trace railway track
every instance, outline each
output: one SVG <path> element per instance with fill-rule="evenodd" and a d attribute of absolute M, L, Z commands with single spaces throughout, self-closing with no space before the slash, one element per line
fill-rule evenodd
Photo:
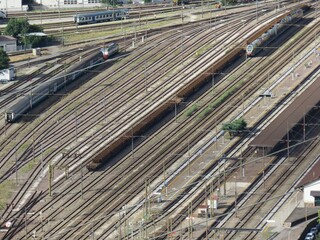
<path fill-rule="evenodd" d="M 201 203 L 201 201 L 193 204 L 195 205 L 193 206 L 197 206 L 197 204 Z M 234 215 L 234 211 L 235 211 L 233 207 L 233 211 L 232 211 Z M 223 228 L 225 226 L 220 225 L 222 226 L 218 226 L 221 227 Z M 216 227 L 214 224 L 212 227 Z M 237 203 L 239 200 L 240 199 L 237 199 Z M 245 228 L 246 228 L 246 226 L 242 226 Z M 239 222 L 242 222 L 240 219 Z M 217 186 L 218 188 L 220 187 L 218 186 Z M 205 235 L 201 236 L 204 237 L 204 236 Z M 214 188 L 216 188 L 215 186 Z M 310 42 L 310 39 L 309 40 Z M 238 223 L 238 220 L 237 221 Z"/>
<path fill-rule="evenodd" d="M 180 214 L 180 216 L 188 216 L 185 214 Z M 210 130 L 209 128 L 208 132 Z M 197 205 L 196 203 L 195 206 Z M 187 190 L 186 192 L 188 192 Z M 182 135 L 183 135 L 183 134 L 182 133 Z"/>

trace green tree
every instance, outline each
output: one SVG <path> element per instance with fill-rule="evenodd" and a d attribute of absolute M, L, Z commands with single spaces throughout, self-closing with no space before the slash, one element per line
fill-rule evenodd
<path fill-rule="evenodd" d="M 41 26 L 35 25 L 30 25 L 27 19 L 21 18 L 18 19 L 14 18 L 12 19 L 10 19 L 5 29 L 5 34 L 10 35 L 14 37 L 16 37 L 19 35 L 23 36 L 24 35 L 28 33 L 35 32 L 43 32 L 43 28 Z"/>
<path fill-rule="evenodd" d="M 223 128 L 222 129 L 229 132 L 230 136 L 233 136 L 241 131 L 245 130 L 247 126 L 247 125 L 246 121 L 242 118 L 240 118 L 235 120 L 230 123 L 223 124 Z"/>
<path fill-rule="evenodd" d="M 1 48 L 0 49 L 0 70 L 5 69 L 9 67 L 9 62 L 10 60 L 6 52 Z"/>
<path fill-rule="evenodd" d="M 43 27 L 36 25 L 29 25 L 28 33 L 37 32 L 43 32 Z"/>
<path fill-rule="evenodd" d="M 27 33 L 29 33 L 30 25 L 26 19 L 24 19 L 18 18 L 20 19 L 12 18 L 14 19 L 10 19 L 5 29 L 4 33 L 11 36 L 16 37 L 20 34 L 20 35 L 24 35 Z"/>
<path fill-rule="evenodd" d="M 47 40 L 43 37 L 31 36 L 24 36 L 28 33 L 37 32 L 43 32 L 43 28 L 41 26 L 35 25 L 30 25 L 27 20 L 28 19 L 24 19 L 20 18 L 21 19 L 10 19 L 5 30 L 5 34 L 10 35 L 17 38 L 19 35 L 20 37 L 20 42 L 21 42 L 26 45 L 27 44 L 31 44 L 33 48 L 34 47 L 37 47 L 44 43 Z"/>
<path fill-rule="evenodd" d="M 102 0 L 101 3 L 105 5 L 109 5 L 113 6 L 114 5 L 114 1 L 116 0 Z"/>

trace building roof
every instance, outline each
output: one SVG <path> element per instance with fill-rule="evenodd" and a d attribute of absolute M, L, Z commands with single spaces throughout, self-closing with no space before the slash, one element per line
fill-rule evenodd
<path fill-rule="evenodd" d="M 287 132 L 290 128 L 298 123 L 300 119 L 316 105 L 320 100 L 320 77 L 316 77 L 318 78 L 304 91 L 274 120 L 264 129 L 260 132 L 250 144 L 250 146 L 257 147 L 265 147 L 272 148 L 285 136 Z"/>
<path fill-rule="evenodd" d="M 13 36 L 4 35 L 0 35 L 0 42 L 3 41 L 16 41 L 16 38 L 12 37 Z"/>
<path fill-rule="evenodd" d="M 320 197 L 320 191 L 310 191 L 310 195 L 314 197 Z"/>
<path fill-rule="evenodd" d="M 42 32 L 35 32 L 33 33 L 28 33 L 24 35 L 29 36 L 38 36 L 41 37 L 46 36 L 48 35 Z"/>
<path fill-rule="evenodd" d="M 297 185 L 297 187 L 302 187 L 314 182 L 320 180 L 320 160 L 318 160 L 314 165 L 301 180 Z"/>

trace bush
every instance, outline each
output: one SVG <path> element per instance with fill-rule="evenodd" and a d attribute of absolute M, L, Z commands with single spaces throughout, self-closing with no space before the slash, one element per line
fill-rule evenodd
<path fill-rule="evenodd" d="M 246 121 L 242 118 L 240 118 L 235 120 L 230 123 L 223 124 L 223 125 L 222 129 L 229 132 L 230 136 L 233 136 L 246 129 L 247 125 Z"/>
<path fill-rule="evenodd" d="M 195 111 L 196 112 L 198 109 L 198 105 L 197 104 L 193 104 L 189 109 L 188 108 L 184 114 L 186 117 L 189 117 L 193 115 Z"/>
<path fill-rule="evenodd" d="M 5 69 L 7 69 L 9 66 L 9 62 L 10 60 L 6 52 L 1 48 L 0 49 L 0 70 Z"/>

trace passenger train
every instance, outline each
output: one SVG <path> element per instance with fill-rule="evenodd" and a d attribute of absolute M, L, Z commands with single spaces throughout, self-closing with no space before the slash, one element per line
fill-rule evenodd
<path fill-rule="evenodd" d="M 90 69 L 91 69 L 98 63 L 103 61 L 103 59 L 100 52 L 98 53 L 94 53 L 86 57 L 80 61 L 68 68 L 66 72 L 60 73 L 56 76 L 48 81 L 39 85 L 32 89 L 31 89 L 29 93 L 17 100 L 17 101 L 5 114 L 5 118 L 8 123 L 14 122 L 20 117 L 35 106 L 40 103 L 44 100 L 50 95 L 55 93 L 61 89 L 66 85 L 77 79 L 80 76 Z M 108 45 L 102 49 L 108 53 L 108 58 L 118 52 L 118 45 L 115 43 L 112 44 L 112 51 L 109 52 Z"/>
<path fill-rule="evenodd" d="M 5 19 L 6 17 L 6 13 L 4 11 L 0 11 L 0 20 L 1 18 Z"/>
<path fill-rule="evenodd" d="M 106 60 L 111 56 L 118 52 L 119 48 L 118 44 L 114 43 L 110 43 L 110 44 L 104 46 L 101 50 L 102 54 L 103 54 L 103 58 Z"/>
<path fill-rule="evenodd" d="M 129 10 L 127 9 L 113 9 L 115 10 L 110 10 L 92 13 L 80 14 L 75 15 L 74 18 L 74 23 L 80 24 L 95 23 L 101 22 L 118 20 L 125 19 L 129 17 Z"/>
<path fill-rule="evenodd" d="M 246 52 L 247 56 L 253 56 L 262 49 L 262 47 L 266 45 L 274 39 L 277 35 L 283 31 L 288 28 L 288 23 L 292 21 L 303 17 L 303 11 L 302 9 L 298 9 L 293 11 L 288 15 L 285 17 L 278 23 L 271 28 L 266 32 L 264 33 L 258 38 L 251 43 L 247 45 Z"/>

